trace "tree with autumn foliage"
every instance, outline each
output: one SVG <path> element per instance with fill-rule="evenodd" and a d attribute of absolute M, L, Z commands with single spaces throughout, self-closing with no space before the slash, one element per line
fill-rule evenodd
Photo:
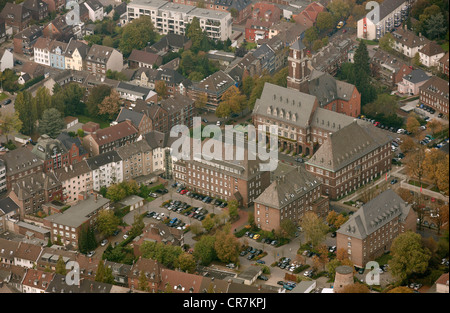
<path fill-rule="evenodd" d="M 370 292 L 369 288 L 365 285 L 360 283 L 356 283 L 354 284 L 348 285 L 343 288 L 340 293 L 370 293 Z"/>
<path fill-rule="evenodd" d="M 168 96 L 168 92 L 167 87 L 164 81 L 157 81 L 155 84 L 155 90 L 158 95 L 158 98 L 161 99 L 166 99 Z"/>
<path fill-rule="evenodd" d="M 241 113 L 246 105 L 247 100 L 245 95 L 241 94 L 241 92 L 236 86 L 232 86 L 226 91 L 224 93 L 221 98 L 221 101 L 218 106 L 216 110 L 216 116 L 221 118 L 228 117 L 232 113 Z"/>
<path fill-rule="evenodd" d="M 417 135 L 419 131 L 420 124 L 416 117 L 412 115 L 410 115 L 407 119 L 406 123 L 406 127 L 407 131 L 411 132 L 413 135 Z"/>
<path fill-rule="evenodd" d="M 229 227 L 224 227 L 224 229 L 216 233 L 214 247 L 217 256 L 219 260 L 226 263 L 231 262 L 236 263 L 238 260 L 240 244 L 237 238 L 229 231 Z"/>
<path fill-rule="evenodd" d="M 121 102 L 119 93 L 112 89 L 110 95 L 104 98 L 102 102 L 98 105 L 98 113 L 101 115 L 105 115 L 109 120 L 113 120 L 120 110 L 120 102 Z"/>
<path fill-rule="evenodd" d="M 311 242 L 311 243 L 314 248 L 318 246 L 319 244 L 326 236 L 328 229 L 327 225 L 313 212 L 309 212 L 305 214 L 300 223 L 300 225 L 304 231 L 306 240 Z"/>
<path fill-rule="evenodd" d="M 425 157 L 423 161 L 423 165 L 425 177 L 430 180 L 433 181 L 436 186 L 438 186 L 438 181 L 443 179 L 442 175 L 448 178 L 449 173 L 448 166 L 446 170 L 438 165 L 447 162 L 448 163 L 449 155 L 442 151 L 438 149 L 432 149 L 425 153 Z"/>
<path fill-rule="evenodd" d="M 414 292 L 411 288 L 404 286 L 401 286 L 394 288 L 388 291 L 387 293 L 414 293 Z"/>

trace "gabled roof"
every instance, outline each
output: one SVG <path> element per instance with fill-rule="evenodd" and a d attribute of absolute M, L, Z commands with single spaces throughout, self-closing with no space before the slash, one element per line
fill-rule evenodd
<path fill-rule="evenodd" d="M 89 158 L 86 160 L 90 168 L 93 170 L 99 169 L 100 167 L 113 162 L 117 162 L 122 161 L 122 159 L 117 152 L 118 151 L 112 150 Z"/>
<path fill-rule="evenodd" d="M 416 69 L 412 71 L 407 75 L 402 78 L 414 84 L 419 83 L 425 81 L 431 78 L 432 77 L 428 76 L 426 72 L 421 69 Z"/>
<path fill-rule="evenodd" d="M 419 52 L 424 54 L 428 56 L 432 56 L 445 53 L 444 52 L 444 51 L 440 45 L 433 41 L 428 42 L 421 50 L 420 48 Z"/>
<path fill-rule="evenodd" d="M 118 115 L 115 121 L 119 123 L 126 120 L 132 121 L 131 122 L 136 128 L 138 128 L 141 122 L 144 117 L 144 113 L 131 110 L 130 110 L 126 108 L 122 108 Z"/>
<path fill-rule="evenodd" d="M 390 135 L 370 124 L 359 124 L 355 121 L 333 133 L 329 134 L 327 139 L 319 148 L 309 161 L 308 159 L 307 164 L 319 167 L 331 171 L 336 172 L 356 160 L 393 140 Z"/>
<path fill-rule="evenodd" d="M 38 262 L 37 261 L 42 251 L 42 247 L 40 246 L 24 242 L 21 242 L 15 254 L 15 258 L 20 259 L 26 260 L 34 262 Z"/>
<path fill-rule="evenodd" d="M 61 182 L 63 182 L 71 179 L 72 178 L 85 174 L 90 172 L 91 170 L 88 165 L 86 160 L 81 160 L 83 161 L 74 163 L 68 167 L 63 167 L 55 170 L 55 175 L 57 179 Z"/>
<path fill-rule="evenodd" d="M 0 212 L 2 212 L 5 214 L 12 213 L 10 212 L 15 212 L 17 213 L 20 207 L 9 197 L 7 197 L 5 198 L 0 200 Z M 1 244 L 0 246 L 1 248 Z"/>
<path fill-rule="evenodd" d="M 98 145 L 103 145 L 108 143 L 113 142 L 122 138 L 133 135 L 138 133 L 138 130 L 133 126 L 131 122 L 127 121 L 122 122 L 117 124 L 106 128 L 97 130 L 97 132 L 92 134 L 91 135 Z"/>
<path fill-rule="evenodd" d="M 341 226 L 337 232 L 346 236 L 355 237 L 362 240 L 388 223 L 398 216 L 402 222 L 412 209 L 410 204 L 407 203 L 391 189 L 388 189 L 370 201 L 365 204 L 351 216 L 349 220 Z"/>
<path fill-rule="evenodd" d="M 20 172 L 33 168 L 40 165 L 43 165 L 43 161 L 39 160 L 28 148 L 24 147 L 20 147 L 20 148 L 10 151 L 3 155 L 0 155 L 0 159 L 2 159 L 6 164 L 6 172 L 8 176 Z"/>
<path fill-rule="evenodd" d="M 304 195 L 321 184 L 319 180 L 315 176 L 311 174 L 302 167 L 297 167 L 286 173 L 284 173 L 275 179 L 269 187 L 268 186 L 254 202 L 260 204 L 270 207 L 270 208 L 281 209 L 287 206 L 288 204 L 297 200 Z"/>
<path fill-rule="evenodd" d="M 99 282 L 89 279 L 80 279 L 79 284 L 68 284 L 66 280 L 64 275 L 59 274 L 55 273 L 53 279 L 50 283 L 46 291 L 49 293 L 110 293 L 113 285 L 105 283 Z"/>
<path fill-rule="evenodd" d="M 308 89 L 310 94 L 316 96 L 319 102 L 319 105 L 322 107 L 333 101 L 338 99 L 347 101 L 350 100 L 353 93 L 356 87 L 349 83 L 337 80 L 334 77 L 327 73 L 315 70 L 312 71 L 311 77 L 308 83 Z"/>
<path fill-rule="evenodd" d="M 154 65 L 158 60 L 158 58 L 162 58 L 160 56 L 154 53 L 144 51 L 135 49 L 133 49 L 129 57 L 128 58 L 129 61 L 140 62 L 141 62 L 145 64 L 149 64 Z"/>

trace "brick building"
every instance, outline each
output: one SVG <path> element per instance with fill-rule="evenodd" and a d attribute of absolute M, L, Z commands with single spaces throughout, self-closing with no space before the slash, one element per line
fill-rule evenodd
<path fill-rule="evenodd" d="M 380 176 L 390 170 L 392 158 L 391 143 L 393 139 L 387 132 L 381 130 L 370 124 L 359 124 L 355 121 L 336 132 L 330 134 L 323 144 L 319 147 L 317 151 L 306 163 L 306 169 L 324 183 L 322 186 L 323 193 L 333 199 L 339 198 Z"/>
<path fill-rule="evenodd" d="M 117 124 L 97 131 L 87 135 L 83 139 L 83 147 L 88 151 L 91 156 L 95 156 L 122 146 L 130 143 L 136 141 L 139 132 L 128 119 L 122 122 Z"/>
<path fill-rule="evenodd" d="M 364 205 L 357 211 L 350 218 L 347 222 L 343 224 L 337 232 L 337 250 L 342 248 L 349 253 L 349 258 L 356 266 L 364 268 L 367 262 L 375 260 L 389 250 L 394 239 L 399 235 L 407 231 L 416 231 L 416 214 L 409 203 L 404 202 L 393 190 L 388 189 Z"/>
<path fill-rule="evenodd" d="M 321 183 L 316 177 L 309 173 L 302 167 L 299 166 L 277 177 L 268 188 L 266 188 L 263 192 L 254 202 L 254 212 L 255 222 L 258 227 L 266 231 L 279 230 L 283 220 L 288 219 L 292 221 L 296 224 L 301 221 L 304 214 L 310 212 L 314 212 L 320 217 L 326 217 L 329 207 L 329 199 L 321 195 L 322 190 Z"/>
<path fill-rule="evenodd" d="M 431 107 L 435 109 L 436 111 L 448 116 L 449 114 L 449 81 L 440 78 L 436 76 L 434 76 L 419 87 L 419 101 L 423 104 Z"/>
<path fill-rule="evenodd" d="M 222 143 L 218 143 L 222 145 L 222 160 L 212 159 L 213 160 L 198 159 L 191 154 L 190 160 L 174 160 L 173 171 L 173 176 L 176 181 L 184 185 L 190 190 L 212 197 L 221 199 L 228 201 L 233 199 L 238 201 L 242 206 L 247 207 L 267 188 L 270 183 L 270 171 L 260 171 L 261 160 L 249 160 L 249 152 L 245 148 L 243 154 L 245 160 L 227 160 L 225 157 L 225 151 L 231 149 L 236 149 L 235 146 L 231 147 Z M 211 143 L 209 139 L 202 142 L 202 146 L 207 142 Z"/>

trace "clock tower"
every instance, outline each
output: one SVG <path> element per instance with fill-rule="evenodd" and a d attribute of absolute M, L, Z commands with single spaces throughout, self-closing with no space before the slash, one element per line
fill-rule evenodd
<path fill-rule="evenodd" d="M 308 80 L 310 77 L 311 71 L 311 67 L 309 63 L 309 58 L 307 54 L 306 46 L 302 43 L 301 39 L 299 39 L 291 45 L 288 59 L 289 73 L 287 80 L 287 88 L 298 90 L 302 92 L 307 92 L 308 88 L 307 87 Z"/>

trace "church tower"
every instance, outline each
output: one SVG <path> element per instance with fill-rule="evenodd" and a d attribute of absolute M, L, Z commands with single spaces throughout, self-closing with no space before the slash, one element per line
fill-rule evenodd
<path fill-rule="evenodd" d="M 306 46 L 302 43 L 301 39 L 299 39 L 291 45 L 288 59 L 289 73 L 287 79 L 287 88 L 298 90 L 302 92 L 307 92 L 308 79 L 310 78 L 311 70 L 308 57 L 307 52 Z"/>

